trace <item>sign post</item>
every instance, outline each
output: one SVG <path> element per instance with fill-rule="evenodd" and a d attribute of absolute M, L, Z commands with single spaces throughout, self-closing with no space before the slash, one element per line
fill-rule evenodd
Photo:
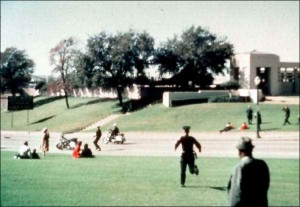
<path fill-rule="evenodd" d="M 27 125 L 29 122 L 29 109 L 33 109 L 33 96 L 8 96 L 8 111 L 11 111 L 12 114 L 11 119 L 11 127 L 13 127 L 13 111 L 22 110 L 26 110 L 27 108 Z"/>

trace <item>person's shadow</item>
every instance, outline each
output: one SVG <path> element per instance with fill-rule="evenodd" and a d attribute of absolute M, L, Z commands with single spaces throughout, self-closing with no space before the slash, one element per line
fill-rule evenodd
<path fill-rule="evenodd" d="M 187 188 L 208 188 L 220 191 L 225 191 L 228 189 L 226 187 L 212 186 L 184 186 Z"/>

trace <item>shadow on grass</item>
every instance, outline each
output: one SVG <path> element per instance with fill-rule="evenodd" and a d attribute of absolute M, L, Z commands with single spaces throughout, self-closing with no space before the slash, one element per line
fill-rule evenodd
<path fill-rule="evenodd" d="M 30 124 L 31 125 L 41 123 L 53 118 L 54 117 L 57 115 L 52 115 L 54 116 L 50 116 L 39 120 Z"/>
<path fill-rule="evenodd" d="M 36 107 L 43 106 L 41 105 L 47 104 L 53 102 L 57 100 L 63 99 L 64 97 L 59 96 L 57 97 L 49 97 L 41 100 L 35 101 L 34 100 L 33 106 Z"/>
<path fill-rule="evenodd" d="M 186 188 L 208 188 L 220 191 L 225 191 L 228 189 L 226 187 L 212 186 L 186 186 Z"/>
<path fill-rule="evenodd" d="M 259 131 L 272 131 L 280 129 L 281 128 L 271 128 L 267 129 L 262 129 Z"/>
<path fill-rule="evenodd" d="M 86 102 L 87 103 L 82 103 L 74 105 L 75 106 L 70 106 L 70 109 L 73 109 L 81 107 L 86 105 L 90 105 L 94 104 L 101 103 L 114 100 L 115 99 L 111 99 L 107 98 L 105 99 L 101 98 L 103 99 L 98 99 Z"/>

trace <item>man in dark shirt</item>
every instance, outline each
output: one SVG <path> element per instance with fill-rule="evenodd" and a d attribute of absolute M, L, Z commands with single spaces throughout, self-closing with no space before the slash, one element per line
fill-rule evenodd
<path fill-rule="evenodd" d="M 95 156 L 93 154 L 92 156 L 92 152 L 90 148 L 88 148 L 88 144 L 84 144 L 84 148 L 81 153 L 80 156 L 82 158 L 91 158 Z"/>
<path fill-rule="evenodd" d="M 198 167 L 195 164 L 195 157 L 193 147 L 194 143 L 199 150 L 200 153 L 201 151 L 201 147 L 200 143 L 194 138 L 195 137 L 189 136 L 190 128 L 189 126 L 184 126 L 183 129 L 185 133 L 185 135 L 180 138 L 175 145 L 175 151 L 181 143 L 183 152 L 182 153 L 180 162 L 181 166 L 181 186 L 184 187 L 185 187 L 186 174 L 186 168 L 188 164 L 190 172 L 190 173 L 198 175 L 199 173 Z"/>
<path fill-rule="evenodd" d="M 100 126 L 97 127 L 95 138 L 96 137 L 93 143 L 94 143 L 94 144 L 96 148 L 96 150 L 101 151 L 101 149 L 99 145 L 98 146 L 98 141 L 99 141 L 102 135 L 102 133 L 100 129 Z"/>
<path fill-rule="evenodd" d="M 253 112 L 253 111 L 250 105 L 249 105 L 247 110 L 246 111 L 248 122 L 249 126 L 250 125 L 252 124 Z"/>
<path fill-rule="evenodd" d="M 285 119 L 283 125 L 286 125 L 287 122 L 289 125 L 291 124 L 288 119 L 289 119 L 290 115 L 290 110 L 288 106 L 286 106 L 281 110 L 285 111 Z"/>

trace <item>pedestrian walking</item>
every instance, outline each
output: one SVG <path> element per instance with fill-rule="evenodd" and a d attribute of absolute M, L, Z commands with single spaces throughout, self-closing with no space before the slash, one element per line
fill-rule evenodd
<path fill-rule="evenodd" d="M 261 129 L 260 125 L 262 124 L 262 120 L 261 115 L 259 111 L 257 111 L 256 115 L 258 128 L 259 132 Z"/>
<path fill-rule="evenodd" d="M 180 177 L 181 186 L 185 188 L 186 172 L 186 168 L 188 164 L 190 172 L 190 173 L 198 175 L 199 171 L 197 165 L 195 165 L 195 153 L 193 149 L 193 145 L 195 145 L 198 149 L 200 153 L 201 151 L 201 146 L 199 142 L 193 137 L 189 135 L 190 130 L 190 126 L 184 126 L 183 129 L 185 133 L 185 135 L 180 138 L 176 143 L 175 146 L 175 151 L 180 144 L 182 145 L 182 153 L 180 163 L 181 170 Z"/>
<path fill-rule="evenodd" d="M 290 110 L 288 106 L 286 106 L 281 110 L 285 111 L 285 117 L 283 125 L 286 125 L 288 122 L 289 126 L 291 124 L 288 119 L 289 119 L 290 115 Z"/>
<path fill-rule="evenodd" d="M 43 136 L 41 144 L 41 149 L 43 153 L 43 156 L 45 156 L 46 152 L 49 151 L 49 141 L 50 135 L 47 127 L 46 126 L 43 130 Z"/>
<path fill-rule="evenodd" d="M 252 123 L 253 115 L 253 111 L 250 105 L 249 105 L 246 111 L 248 123 L 250 126 Z"/>
<path fill-rule="evenodd" d="M 102 133 L 100 127 L 101 126 L 98 126 L 96 131 L 96 135 L 93 137 L 96 137 L 93 143 L 94 143 L 94 144 L 96 148 L 96 150 L 101 151 L 101 149 L 99 145 L 98 146 L 98 141 L 99 141 L 102 135 Z"/>
<path fill-rule="evenodd" d="M 228 185 L 228 204 L 235 207 L 239 206 L 246 207 L 252 207 L 256 206 L 263 207 L 268 207 L 268 200 L 267 195 L 269 187 L 270 180 L 269 169 L 265 161 L 257 159 L 253 157 L 252 153 L 254 146 L 251 139 L 247 137 L 242 137 L 237 146 L 238 154 L 240 158 L 240 162 L 235 166 L 229 180 Z"/>

